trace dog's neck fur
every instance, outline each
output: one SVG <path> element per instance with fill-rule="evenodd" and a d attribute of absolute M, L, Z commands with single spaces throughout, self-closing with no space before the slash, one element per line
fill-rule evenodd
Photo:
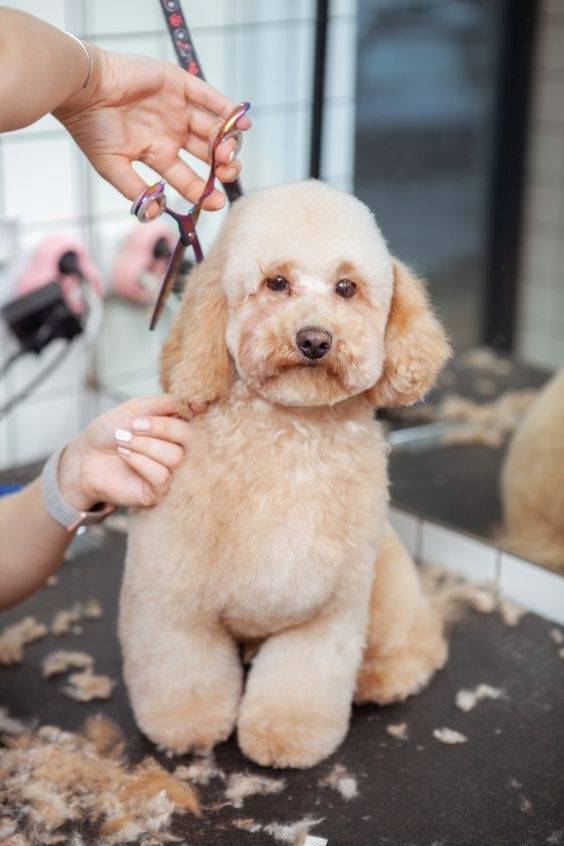
<path fill-rule="evenodd" d="M 324 424 L 330 420 L 334 422 L 346 422 L 350 420 L 368 420 L 374 418 L 374 410 L 364 394 L 350 397 L 332 405 L 314 406 L 299 406 L 285 405 L 272 402 L 250 387 L 240 379 L 237 379 L 230 393 L 228 402 L 239 402 L 253 405 L 257 410 L 261 409 L 266 412 L 268 408 L 276 411 L 279 421 L 285 417 L 289 420 L 293 420 L 312 425 Z"/>

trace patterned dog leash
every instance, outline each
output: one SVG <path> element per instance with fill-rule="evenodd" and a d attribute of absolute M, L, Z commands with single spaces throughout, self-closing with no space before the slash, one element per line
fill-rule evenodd
<path fill-rule="evenodd" d="M 236 128 L 237 121 L 250 109 L 250 104 L 244 101 L 236 107 L 222 124 L 210 143 L 210 172 L 204 188 L 198 200 L 187 213 L 181 214 L 168 208 L 165 193 L 166 183 L 162 180 L 147 188 L 142 192 L 132 205 L 131 212 L 141 223 L 147 223 L 164 213 L 172 217 L 178 226 L 180 236 L 172 255 L 152 315 L 149 328 L 154 330 L 170 293 L 178 277 L 183 262 L 186 249 L 192 246 L 196 262 L 202 262 L 203 254 L 196 230 L 196 226 L 204 201 L 213 192 L 217 165 L 215 155 L 219 144 L 231 137 L 241 138 Z M 204 80 L 203 73 L 189 32 L 179 0 L 159 0 L 180 65 L 186 70 Z M 223 184 L 230 203 L 239 198 L 243 193 L 239 182 Z M 148 208 L 155 203 L 158 207 L 158 213 L 149 218 L 147 214 Z"/>

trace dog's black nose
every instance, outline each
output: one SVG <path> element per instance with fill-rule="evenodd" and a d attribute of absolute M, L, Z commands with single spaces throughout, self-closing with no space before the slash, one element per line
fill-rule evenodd
<path fill-rule="evenodd" d="M 331 349 L 332 343 L 332 337 L 329 332 L 319 327 L 307 327 L 300 330 L 296 336 L 296 342 L 299 349 L 304 356 L 310 359 L 317 359 L 321 358 Z"/>

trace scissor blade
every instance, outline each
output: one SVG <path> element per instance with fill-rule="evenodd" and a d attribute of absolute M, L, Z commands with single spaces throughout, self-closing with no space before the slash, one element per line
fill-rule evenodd
<path fill-rule="evenodd" d="M 172 255 L 152 314 L 149 330 L 154 330 L 158 321 L 171 290 L 178 277 L 181 266 L 183 262 L 186 249 L 186 245 L 179 239 Z"/>

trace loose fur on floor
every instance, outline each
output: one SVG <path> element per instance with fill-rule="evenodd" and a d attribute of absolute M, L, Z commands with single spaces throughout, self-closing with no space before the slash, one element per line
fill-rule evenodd
<path fill-rule="evenodd" d="M 374 417 L 374 408 L 414 403 L 427 392 L 450 351 L 443 330 L 432 312 L 423 283 L 391 256 L 369 210 L 353 197 L 314 181 L 275 187 L 241 199 L 234 206 L 206 260 L 191 273 L 179 313 L 162 353 L 162 382 L 189 418 L 191 403 L 209 403 L 209 411 L 193 421 L 187 459 L 176 471 L 170 492 L 157 506 L 132 514 L 119 623 L 126 681 L 137 724 L 152 741 L 176 753 L 213 747 L 237 729 L 240 747 L 253 762 L 278 767 L 311 767 L 332 753 L 346 735 L 352 701 L 386 703 L 404 699 L 422 688 L 447 658 L 441 619 L 428 604 L 411 559 L 388 525 L 386 445 Z M 252 642 L 254 655 L 244 689 L 239 646 Z"/>

